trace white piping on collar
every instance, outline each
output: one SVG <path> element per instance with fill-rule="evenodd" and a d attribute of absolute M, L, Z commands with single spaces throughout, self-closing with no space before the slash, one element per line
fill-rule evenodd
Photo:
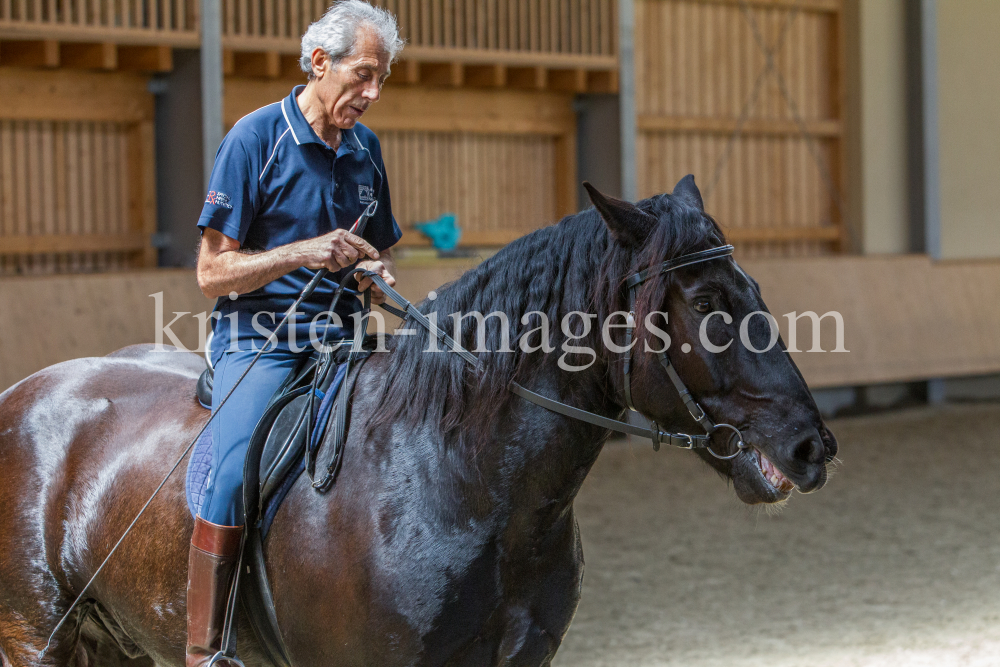
<path fill-rule="evenodd" d="M 292 131 L 290 126 L 279 138 L 274 147 L 271 154 L 260 175 L 259 174 L 258 182 L 260 182 L 274 159 L 278 148 L 285 135 Z M 293 136 L 294 138 L 294 131 Z"/>
<path fill-rule="evenodd" d="M 357 147 L 358 148 L 365 151 L 368 155 L 369 159 L 373 165 L 380 178 L 384 181 L 384 177 L 381 171 L 375 162 L 369 150 L 365 146 L 361 144 L 360 140 L 357 138 L 356 133 L 353 129 L 349 130 L 344 130 L 344 133 L 348 133 L 352 136 Z"/>
<path fill-rule="evenodd" d="M 287 124 L 288 124 L 288 128 L 291 132 L 294 140 L 298 146 L 301 143 L 293 129 L 284 104 L 287 98 L 283 98 L 281 104 L 282 108 L 282 112 Z"/>

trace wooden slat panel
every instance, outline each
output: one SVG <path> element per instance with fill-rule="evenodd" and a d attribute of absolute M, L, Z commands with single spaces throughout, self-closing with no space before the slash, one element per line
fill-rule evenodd
<path fill-rule="evenodd" d="M 825 254 L 840 248 L 845 232 L 831 189 L 840 185 L 828 175 L 839 173 L 843 127 L 839 109 L 833 104 L 837 47 L 832 46 L 841 2 L 815 2 L 692 0 L 638 0 L 636 11 L 637 89 L 640 196 L 669 191 L 685 173 L 694 173 L 702 189 L 707 208 L 734 237 L 746 245 L 747 256 Z M 775 63 L 783 82 L 772 71 L 758 81 L 766 66 L 765 56 L 749 23 L 755 23 L 766 48 L 775 50 Z"/>
<path fill-rule="evenodd" d="M 148 264 L 152 259 L 149 235 L 155 230 L 155 204 L 151 166 L 138 163 L 122 148 L 129 133 L 140 132 L 143 154 L 152 156 L 152 123 L 132 124 L 87 121 L 67 122 L 10 120 L 0 119 L 0 274 L 119 269 Z M 136 173 L 143 179 L 139 209 L 129 207 L 128 176 Z M 137 259 L 129 259 L 137 251 L 142 251 Z"/>
<path fill-rule="evenodd" d="M 455 213 L 463 232 L 462 245 L 500 245 L 541 226 L 552 223 L 558 216 L 554 199 L 540 194 L 556 191 L 556 140 L 522 136 L 400 131 L 381 131 L 380 138 L 394 198 L 394 213 L 404 232 L 403 244 L 425 245 L 423 237 L 412 229 L 413 223 L 433 219 L 445 213 Z"/>
<path fill-rule="evenodd" d="M 610 39 L 614 31 L 614 14 L 613 0 L 401 0 L 391 3 L 370 0 L 375 4 L 386 7 L 397 15 L 402 35 L 412 47 L 444 49 L 462 48 L 513 53 L 531 53 L 597 55 L 613 56 Z M 314 6 L 307 20 L 312 21 L 319 17 L 322 8 Z M 226 32 L 226 36 L 254 34 L 234 30 Z M 288 3 L 294 0 L 275 0 Z"/>

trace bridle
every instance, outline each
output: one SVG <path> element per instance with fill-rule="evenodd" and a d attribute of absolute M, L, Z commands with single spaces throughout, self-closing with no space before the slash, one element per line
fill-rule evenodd
<path fill-rule="evenodd" d="M 732 459 L 749 447 L 744 441 L 738 427 L 724 423 L 715 423 L 693 397 L 663 350 L 654 352 L 692 418 L 704 431 L 703 435 L 663 432 L 654 421 L 652 429 L 609 418 L 571 406 L 532 391 L 513 381 L 507 386 L 511 392 L 530 402 L 553 412 L 606 429 L 650 439 L 656 452 L 663 443 L 684 450 L 704 449 L 715 458 L 722 460 Z M 627 349 L 624 361 L 624 392 L 627 407 L 635 412 L 631 390 L 631 349 L 634 345 L 636 295 L 640 285 L 653 278 L 687 266 L 731 256 L 734 250 L 732 244 L 680 256 L 631 275 L 624 282 L 628 290 L 629 310 L 626 320 L 625 341 Z M 382 305 L 387 310 L 404 319 L 409 315 L 451 351 L 456 353 L 477 370 L 481 367 L 479 359 L 437 327 L 438 326 L 373 272 L 364 272 L 361 277 L 371 278 L 387 297 L 401 306 L 402 310 Z M 737 440 L 735 453 L 728 455 L 717 454 L 711 447 L 711 436 L 720 429 L 731 430 L 730 440 L 735 436 Z M 367 304 L 359 321 L 365 322 L 369 311 Z"/>
<path fill-rule="evenodd" d="M 715 423 L 693 397 L 668 357 L 665 348 L 654 353 L 691 416 L 704 431 L 703 435 L 678 434 L 661 431 L 654 421 L 652 429 L 635 426 L 626 422 L 610 419 L 564 404 L 531 391 L 514 382 L 509 385 L 514 393 L 531 402 L 563 415 L 616 431 L 650 438 L 656 451 L 664 444 L 683 449 L 704 449 L 715 458 L 725 460 L 733 459 L 747 447 L 738 428 L 729 424 Z M 633 340 L 636 327 L 635 312 L 636 295 L 640 286 L 648 280 L 684 267 L 733 255 L 734 249 L 732 244 L 680 256 L 631 275 L 624 281 L 628 292 L 629 311 L 626 317 L 623 369 L 623 382 L 626 407 L 635 412 L 631 389 L 631 373 L 632 349 L 638 341 Z M 737 451 L 729 455 L 719 455 L 711 448 L 711 436 L 720 429 L 729 429 L 737 439 Z"/>

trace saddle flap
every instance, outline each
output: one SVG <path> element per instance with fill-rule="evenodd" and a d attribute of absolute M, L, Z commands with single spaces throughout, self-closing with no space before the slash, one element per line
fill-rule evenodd
<path fill-rule="evenodd" d="M 262 456 L 261 469 L 261 498 L 266 501 L 283 482 L 288 472 L 302 457 L 305 448 L 308 423 L 307 414 L 310 401 L 309 393 L 305 392 L 287 403 L 277 416 L 267 436 Z"/>

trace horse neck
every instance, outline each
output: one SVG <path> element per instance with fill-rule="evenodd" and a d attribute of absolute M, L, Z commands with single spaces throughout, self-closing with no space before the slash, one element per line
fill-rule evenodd
<path fill-rule="evenodd" d="M 478 433 L 473 436 L 475 465 L 487 488 L 480 489 L 502 498 L 510 519 L 523 528 L 525 537 L 535 531 L 543 533 L 566 517 L 576 495 L 608 436 L 607 431 L 544 409 L 511 394 L 500 415 L 490 426 L 490 431 Z M 556 336 L 554 353 L 537 353 L 515 365 L 522 370 L 529 364 L 528 373 L 517 372 L 515 379 L 535 391 L 577 408 L 611 417 L 619 415 L 623 408 L 614 398 L 615 388 L 610 380 L 611 360 L 602 343 L 599 323 L 593 325 L 589 336 L 572 344 L 589 347 L 597 353 L 596 360 L 588 368 L 572 372 L 559 368 L 558 359 L 562 353 L 559 322 L 551 322 L 551 330 Z M 562 313 L 594 310 L 590 291 L 560 303 L 557 309 Z M 593 276 L 600 268 L 566 264 L 555 281 L 567 288 L 567 274 Z M 515 342 L 513 355 L 524 355 Z M 485 310 L 488 304 L 478 304 Z"/>
<path fill-rule="evenodd" d="M 585 478 L 599 454 L 608 434 L 606 430 L 551 412 L 516 396 L 502 422 L 512 426 L 498 434 L 493 444 L 499 445 L 510 485 L 507 489 L 511 514 L 533 523 L 538 531 L 543 532 L 566 516 Z M 534 377 L 530 385 L 531 389 L 549 397 L 581 409 L 612 417 L 621 412 L 621 407 L 609 398 L 607 363 L 600 359 L 590 369 L 576 373 L 567 381 L 566 373 L 553 364 Z"/>

